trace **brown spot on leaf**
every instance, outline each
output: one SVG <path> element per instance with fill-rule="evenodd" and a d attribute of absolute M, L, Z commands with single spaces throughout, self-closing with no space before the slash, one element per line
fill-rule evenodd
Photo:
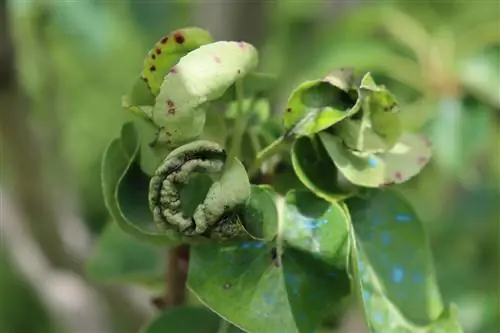
<path fill-rule="evenodd" d="M 169 72 L 173 74 L 177 73 L 177 71 L 176 67 L 172 67 L 170 71 Z"/>
<path fill-rule="evenodd" d="M 149 70 L 152 72 L 156 71 L 156 67 L 153 65 L 152 65 Z"/>
<path fill-rule="evenodd" d="M 400 172 L 396 172 L 394 176 L 395 176 L 395 179 L 401 181 L 402 179 L 403 178 L 401 173 Z"/>
<path fill-rule="evenodd" d="M 167 36 L 163 37 L 160 41 L 161 44 L 166 44 L 168 40 L 168 38 L 170 37 Z"/>
<path fill-rule="evenodd" d="M 154 61 L 156 59 L 156 55 L 154 54 L 152 54 L 151 57 Z"/>
<path fill-rule="evenodd" d="M 166 133 L 167 136 L 172 136 L 172 133 L 168 131 Z"/>
<path fill-rule="evenodd" d="M 146 83 L 148 83 L 148 78 L 144 76 L 142 76 L 142 80 Z"/>
<path fill-rule="evenodd" d="M 157 48 L 155 51 L 157 55 L 160 55 L 162 52 L 160 48 Z"/>
<path fill-rule="evenodd" d="M 175 115 L 176 111 L 175 108 L 169 108 L 168 110 L 168 114 L 173 115 Z"/>
<path fill-rule="evenodd" d="M 174 106 L 174 102 L 170 99 L 168 99 L 167 102 L 167 104 L 169 107 L 173 107 Z"/>
<path fill-rule="evenodd" d="M 422 156 L 418 158 L 418 163 L 422 165 L 426 163 L 428 160 L 428 158 L 424 156 Z"/>
<path fill-rule="evenodd" d="M 287 107 L 286 112 L 291 112 L 292 110 L 292 108 L 288 108 Z"/>
<path fill-rule="evenodd" d="M 177 32 L 174 34 L 174 38 L 177 44 L 183 44 L 185 41 L 185 37 L 181 34 L 183 33 Z"/>

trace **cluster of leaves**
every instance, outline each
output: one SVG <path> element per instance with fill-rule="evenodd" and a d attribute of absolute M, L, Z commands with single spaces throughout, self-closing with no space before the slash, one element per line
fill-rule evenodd
<path fill-rule="evenodd" d="M 190 243 L 190 255 L 187 287 L 209 309 L 179 308 L 162 313 L 143 329 L 149 333 L 158 331 L 195 332 L 315 332 L 326 318 L 339 314 L 346 299 L 354 295 L 363 309 L 367 325 L 374 332 L 461 332 L 453 306 L 443 304 L 438 288 L 424 228 L 410 205 L 394 191 L 394 187 L 417 175 L 429 161 L 431 155 L 430 142 L 423 137 L 404 128 L 396 99 L 386 87 L 377 84 L 370 74 L 344 68 L 335 70 L 323 78 L 302 83 L 290 94 L 281 121 L 271 117 L 269 107 L 274 81 L 272 76 L 257 72 L 258 51 L 246 42 L 214 41 L 208 32 L 194 27 L 177 30 L 162 38 L 147 55 L 142 73 L 129 94 L 123 98 L 123 106 L 138 116 L 137 121 L 123 125 L 120 137 L 110 143 L 102 161 L 102 178 L 105 201 L 114 223 L 104 232 L 89 263 L 89 274 L 102 279 L 155 285 L 164 273 L 159 248 Z M 190 326 L 201 322 L 207 323 L 202 330 Z M 224 319 L 220 328 L 218 316 Z"/>

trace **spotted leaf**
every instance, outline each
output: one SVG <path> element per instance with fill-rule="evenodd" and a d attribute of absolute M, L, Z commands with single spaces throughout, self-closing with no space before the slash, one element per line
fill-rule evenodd
<path fill-rule="evenodd" d="M 219 99 L 229 87 L 242 78 L 256 67 L 258 60 L 257 50 L 252 45 L 242 42 L 233 42 L 221 41 L 202 46 L 184 56 L 169 74 L 167 74 L 161 86 L 160 92 L 156 99 L 152 115 L 152 121 L 161 129 L 159 140 L 170 145 L 179 145 L 195 139 L 203 132 L 207 103 Z"/>
<path fill-rule="evenodd" d="M 386 152 L 378 153 L 365 153 L 353 151 L 347 148 L 338 137 L 328 133 L 322 132 L 319 136 L 328 154 L 333 162 L 340 171 L 350 182 L 359 186 L 368 187 L 378 187 L 383 185 L 403 183 L 418 174 L 427 164 L 431 156 L 431 150 L 429 141 L 420 135 L 409 133 L 402 135 L 399 142 L 392 148 Z"/>
<path fill-rule="evenodd" d="M 326 129 L 359 111 L 361 106 L 361 100 L 358 91 L 354 85 L 354 75 L 352 71 L 348 70 L 337 70 L 323 79 L 304 82 L 292 92 L 288 100 L 286 109 L 283 120 L 285 130 L 292 134 L 299 136 L 314 134 Z"/>
<path fill-rule="evenodd" d="M 389 191 L 379 191 L 369 194 L 364 198 L 351 198 L 346 201 L 352 222 L 353 227 L 350 234 L 352 247 L 351 255 L 351 270 L 356 288 L 356 293 L 359 297 L 365 314 L 367 324 L 372 332 L 403 333 L 419 332 L 424 333 L 460 333 L 461 329 L 454 318 L 452 311 L 444 306 L 438 287 L 433 265 L 433 261 L 425 231 L 422 224 L 409 205 L 399 196 Z"/>
<path fill-rule="evenodd" d="M 148 53 L 144 61 L 144 66 L 141 78 L 148 86 L 153 96 L 157 96 L 164 78 L 167 74 L 182 57 L 192 51 L 203 45 L 214 42 L 209 32 L 197 27 L 187 27 L 176 30 L 161 38 Z"/>
<path fill-rule="evenodd" d="M 201 301 L 227 320 L 249 333 L 302 332 L 315 331 L 330 308 L 337 304 L 349 291 L 349 284 L 345 269 L 348 245 L 346 216 L 341 206 L 323 201 L 308 191 L 289 192 L 285 200 L 277 199 L 279 215 L 278 232 L 275 240 L 267 242 L 244 242 L 228 245 L 197 245 L 192 247 L 190 261 L 188 287 L 199 297 Z"/>

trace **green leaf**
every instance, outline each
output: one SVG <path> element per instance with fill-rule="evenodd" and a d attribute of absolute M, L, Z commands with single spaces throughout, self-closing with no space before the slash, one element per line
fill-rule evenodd
<path fill-rule="evenodd" d="M 353 278 L 363 307 L 368 325 L 372 331 L 393 333 L 433 332 L 461 332 L 458 327 L 445 311 L 438 287 L 427 237 L 422 224 L 408 203 L 391 191 L 378 191 L 369 194 L 366 198 L 351 198 L 346 201 L 351 216 L 353 228 L 351 232 Z M 449 327 L 450 331 L 443 328 Z"/>
<path fill-rule="evenodd" d="M 227 245 L 217 245 L 207 244 L 193 246 L 191 250 L 188 284 L 189 289 L 198 296 L 203 303 L 230 322 L 249 333 L 304 332 L 314 331 L 330 308 L 350 291 L 348 278 L 344 269 L 347 258 L 348 241 L 347 232 L 348 225 L 346 216 L 339 204 L 326 202 L 307 191 L 289 192 L 286 200 L 278 199 L 279 223 L 277 239 L 272 242 L 253 241 Z"/>
<path fill-rule="evenodd" d="M 276 235 L 277 231 L 278 214 L 273 195 L 274 195 L 270 190 L 265 187 L 252 185 L 250 198 L 243 211 L 242 217 L 243 223 L 250 234 L 255 238 L 261 240 L 271 240 Z"/>
<path fill-rule="evenodd" d="M 138 157 L 139 149 L 139 139 L 137 130 L 132 123 L 127 123 L 122 128 L 122 138 L 113 140 L 109 145 L 105 151 L 101 166 L 101 176 L 103 193 L 106 206 L 114 222 L 125 232 L 139 239 L 160 244 L 171 244 L 179 241 L 177 237 L 171 232 L 162 232 L 154 229 L 152 214 L 148 211 L 147 191 L 149 180 L 142 172 L 139 166 L 135 162 Z"/>
<path fill-rule="evenodd" d="M 220 41 L 202 46 L 182 57 L 171 72 L 167 74 L 161 86 L 160 92 L 156 99 L 152 117 L 154 124 L 160 128 L 159 142 L 173 146 L 177 146 L 199 138 L 204 128 L 207 103 L 218 99 L 238 80 L 243 78 L 257 66 L 258 60 L 257 50 L 250 44 L 242 42 L 234 42 Z"/>
<path fill-rule="evenodd" d="M 389 151 L 377 154 L 356 152 L 348 149 L 340 139 L 329 133 L 323 132 L 319 136 L 330 158 L 343 175 L 352 183 L 359 186 L 368 187 L 378 187 L 383 185 L 403 183 L 418 174 L 427 164 L 431 156 L 430 142 L 422 136 L 416 134 L 408 133 L 402 135 L 400 141 Z"/>
<path fill-rule="evenodd" d="M 342 183 L 334 163 L 330 160 L 327 152 L 319 139 L 315 136 L 311 138 L 307 137 L 299 137 L 293 143 L 291 155 L 293 168 L 297 176 L 304 185 L 318 196 L 328 201 L 332 201 L 341 200 L 351 195 L 355 190 L 348 185 Z"/>
<path fill-rule="evenodd" d="M 286 111 L 283 118 L 285 130 L 298 136 L 314 134 L 326 129 L 359 111 L 361 104 L 361 100 L 356 89 L 353 84 L 353 74 L 351 70 L 342 71 L 338 70 L 321 80 L 316 80 L 304 82 L 292 92 L 288 100 Z"/>
<path fill-rule="evenodd" d="M 148 53 L 144 60 L 144 67 L 141 76 L 149 87 L 152 94 L 157 96 L 164 78 L 168 73 L 181 58 L 187 54 L 203 45 L 213 42 L 213 38 L 208 31 L 197 27 L 188 27 L 176 30 L 161 38 Z"/>
<path fill-rule="evenodd" d="M 217 333 L 221 332 L 221 325 L 226 325 L 217 315 L 208 309 L 200 307 L 195 307 L 181 306 L 179 307 L 172 308 L 158 315 L 150 322 L 142 328 L 140 333 L 209 333 Z M 236 327 L 230 327 L 223 331 L 225 333 L 244 333 Z"/>
<path fill-rule="evenodd" d="M 128 110 L 134 114 L 144 119 L 149 121 L 152 116 L 152 112 L 155 99 L 154 95 L 150 91 L 148 86 L 143 79 L 137 78 L 128 94 L 122 97 L 122 107 Z"/>
<path fill-rule="evenodd" d="M 148 243 L 140 241 L 121 230 L 116 223 L 109 223 L 99 237 L 97 243 L 94 247 L 91 256 L 87 259 L 86 266 L 86 270 L 87 274 L 90 278 L 100 282 L 111 283 L 131 283 L 154 287 L 164 283 L 165 265 L 165 248 L 159 248 Z"/>
<path fill-rule="evenodd" d="M 335 127 L 335 133 L 341 138 L 343 143 L 350 149 L 362 152 L 374 153 L 386 151 L 388 147 L 381 137 L 375 133 L 371 127 L 364 125 L 365 115 L 363 110 L 363 120 L 356 120 L 346 119 L 339 123 Z"/>
<path fill-rule="evenodd" d="M 403 128 L 400 113 L 400 108 L 394 96 L 383 86 L 379 86 L 377 91 L 371 92 L 369 97 L 370 123 L 371 127 L 376 134 L 382 138 L 389 148 L 393 147 L 399 139 L 403 133 Z"/>

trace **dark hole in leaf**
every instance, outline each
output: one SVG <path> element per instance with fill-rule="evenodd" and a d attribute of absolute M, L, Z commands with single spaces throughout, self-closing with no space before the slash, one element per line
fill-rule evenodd
<path fill-rule="evenodd" d="M 276 267 L 280 267 L 281 266 L 281 262 L 282 258 L 278 257 L 277 248 L 275 247 L 274 246 L 271 250 L 271 259 L 274 264 Z"/>
<path fill-rule="evenodd" d="M 211 185 L 213 184 L 213 180 L 207 175 L 203 174 L 194 174 L 190 176 L 187 184 L 184 184 L 180 190 L 181 204 L 181 208 L 183 215 L 188 216 L 188 217 L 193 216 L 195 209 L 204 201 L 209 190 Z"/>
<path fill-rule="evenodd" d="M 350 93 L 344 91 L 326 82 L 321 82 L 316 85 L 304 91 L 301 97 L 301 102 L 305 105 L 312 108 L 317 108 L 332 107 L 338 110 L 345 111 L 353 107 L 356 102 L 356 98 L 353 99 Z"/>

